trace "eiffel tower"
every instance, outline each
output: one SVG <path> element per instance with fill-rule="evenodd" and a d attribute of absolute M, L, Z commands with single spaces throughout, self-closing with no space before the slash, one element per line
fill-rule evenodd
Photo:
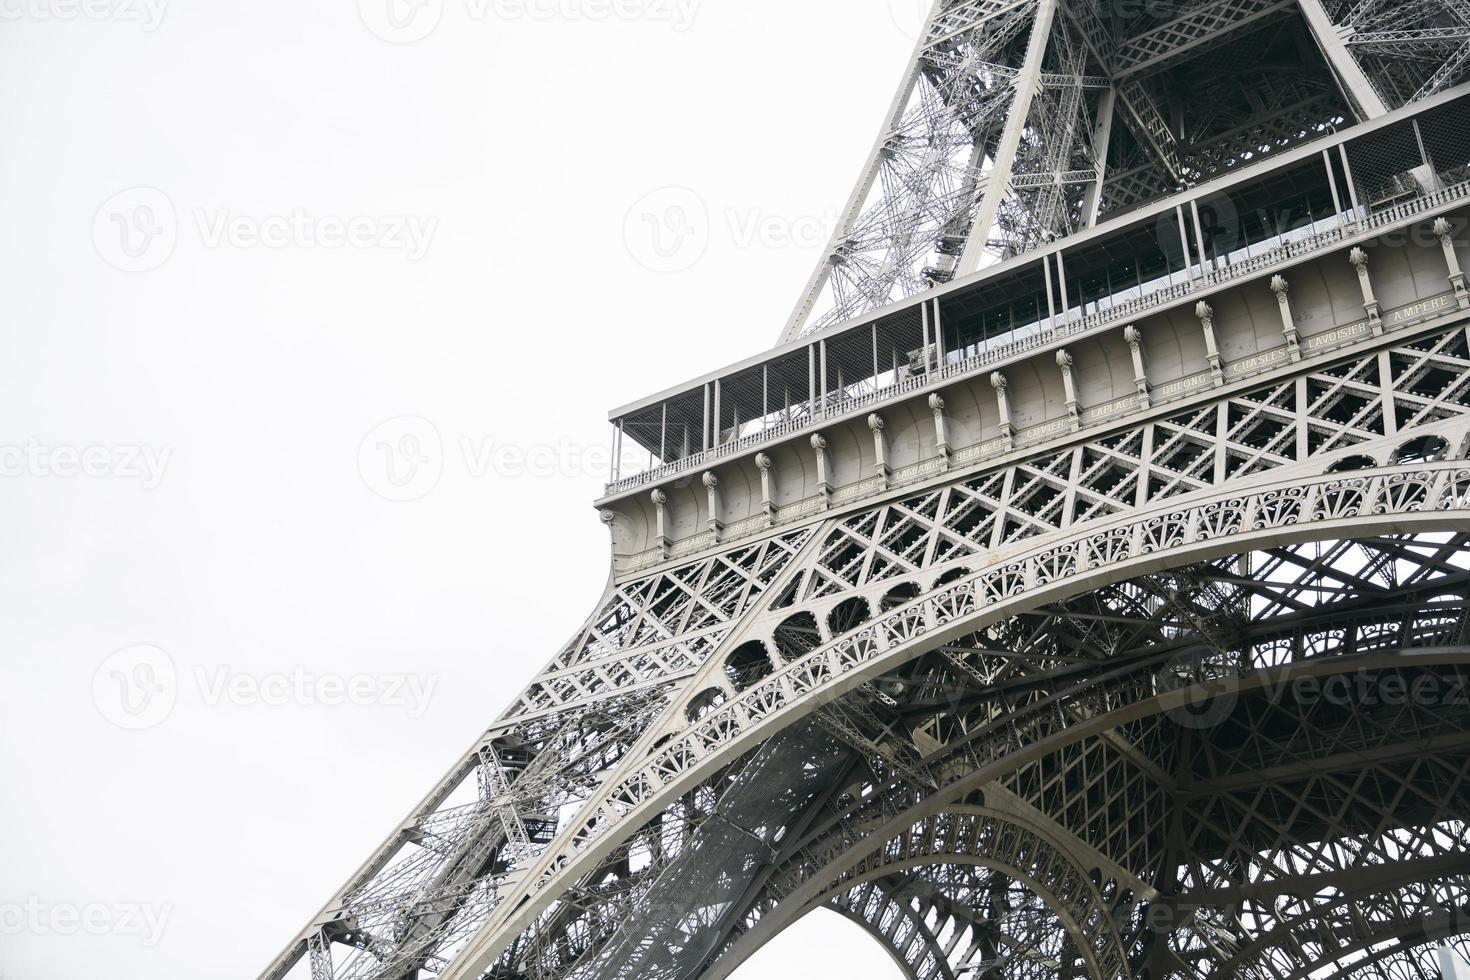
<path fill-rule="evenodd" d="M 620 453 L 649 463 L 615 473 L 597 507 L 610 532 L 612 572 L 605 594 L 568 642 L 261 975 L 269 980 L 674 980 L 725 977 L 783 929 L 823 906 L 863 926 L 910 978 L 1429 978 L 1470 948 L 1470 508 L 1470 3 L 1450 0 L 940 0 L 931 11 L 836 234 L 773 349 L 612 412 Z"/>

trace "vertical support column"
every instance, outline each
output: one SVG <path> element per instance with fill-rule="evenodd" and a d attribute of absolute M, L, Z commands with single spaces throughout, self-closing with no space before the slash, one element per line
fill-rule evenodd
<path fill-rule="evenodd" d="M 927 377 L 930 373 L 931 361 L 930 353 L 931 345 L 929 306 L 927 301 L 920 304 L 921 308 L 921 319 L 922 341 L 921 353 L 923 366 L 923 372 Z"/>
<path fill-rule="evenodd" d="M 1049 257 L 1044 257 L 1042 262 L 1044 271 L 1048 317 L 1048 327 L 1055 332 L 1057 325 L 1057 314 L 1052 271 L 1052 265 Z"/>
<path fill-rule="evenodd" d="M 1383 335 L 1383 329 L 1380 307 L 1375 295 L 1368 269 L 1368 255 L 1362 247 L 1354 247 L 1349 254 L 1349 262 L 1356 270 L 1364 301 L 1364 307 L 1373 336 L 1378 337 Z"/>
<path fill-rule="evenodd" d="M 713 383 L 714 396 L 713 409 L 713 427 L 711 435 L 711 443 L 713 448 L 718 448 L 722 445 L 723 427 L 722 396 L 722 385 L 720 380 L 716 379 Z"/>
<path fill-rule="evenodd" d="M 809 344 L 807 348 L 808 352 L 808 372 L 809 378 L 808 399 L 809 415 L 815 415 L 817 404 L 816 365 L 816 344 Z"/>
<path fill-rule="evenodd" d="M 1056 355 L 1056 362 L 1061 374 L 1063 384 L 1066 410 L 1068 414 L 1071 431 L 1076 432 L 1081 428 L 1081 417 L 1080 406 L 1077 396 L 1073 372 L 1073 358 L 1067 350 L 1061 348 Z"/>
<path fill-rule="evenodd" d="M 935 345 L 935 358 L 936 372 L 942 372 L 944 368 L 946 352 L 941 312 L 938 300 L 933 300 L 933 330 Z"/>
<path fill-rule="evenodd" d="M 1336 179 L 1335 170 L 1332 164 L 1329 150 L 1324 149 L 1322 155 L 1327 176 L 1328 183 L 1334 206 L 1335 214 L 1341 216 L 1345 211 Z"/>
<path fill-rule="evenodd" d="M 755 458 L 755 462 L 760 474 L 761 481 L 762 509 L 767 519 L 768 524 L 774 524 L 777 516 L 777 511 L 773 501 L 772 469 L 773 461 L 766 453 L 758 453 Z"/>
<path fill-rule="evenodd" d="M 660 432 L 660 463 L 665 464 L 669 462 L 667 455 L 668 401 L 663 401 L 661 408 L 662 412 Z"/>
<path fill-rule="evenodd" d="M 1124 328 L 1123 336 L 1130 349 L 1131 358 L 1134 371 L 1134 381 L 1140 407 L 1146 409 L 1151 407 L 1151 392 L 1146 370 L 1142 348 L 1142 340 L 1141 333 L 1136 326 L 1130 324 Z"/>
<path fill-rule="evenodd" d="M 702 480 L 707 492 L 708 516 L 708 529 L 715 543 L 719 543 L 723 538 L 724 524 L 721 518 L 721 503 L 719 489 L 719 479 L 713 471 L 706 471 L 702 476 Z"/>
<path fill-rule="evenodd" d="M 1212 271 L 1206 254 L 1204 237 L 1197 200 L 1191 200 L 1190 205 L 1192 220 L 1196 238 L 1196 250 L 1201 270 L 1201 279 L 1207 279 Z"/>
<path fill-rule="evenodd" d="M 1012 421 L 1007 394 L 1008 380 L 1003 373 L 996 371 L 991 374 L 990 383 L 996 394 L 1000 420 L 1000 428 L 1005 445 L 1008 450 L 1014 448 L 1015 429 Z"/>
<path fill-rule="evenodd" d="M 1082 484 L 1082 468 L 1084 460 L 1084 448 L 1079 445 L 1072 450 L 1066 492 L 1065 490 L 1062 517 L 1062 528 L 1071 528 L 1076 518 L 1076 509 L 1077 489 Z"/>
<path fill-rule="evenodd" d="M 945 402 L 939 394 L 935 393 L 930 396 L 928 401 L 929 407 L 933 415 L 936 433 L 936 448 L 947 469 L 951 464 L 950 448 L 947 437 L 946 424 L 944 414 Z"/>
<path fill-rule="evenodd" d="M 1297 461 L 1306 461 L 1310 455 L 1310 441 L 1309 418 L 1310 412 L 1308 378 L 1304 375 L 1297 378 L 1295 383 L 1296 433 Z"/>
<path fill-rule="evenodd" d="M 1182 205 L 1177 205 L 1176 210 L 1176 219 L 1181 245 L 1181 253 L 1185 262 L 1185 273 L 1189 276 L 1192 286 L 1197 287 L 1200 276 L 1193 275 L 1192 269 L 1196 264 L 1191 254 L 1188 232 Z M 1204 270 L 1201 265 L 1200 272 L 1202 277 Z"/>
<path fill-rule="evenodd" d="M 1382 406 L 1384 429 L 1385 434 L 1390 437 L 1397 435 L 1399 427 L 1397 417 L 1392 358 L 1389 350 L 1380 350 L 1377 356 L 1380 382 L 1382 390 Z"/>
<path fill-rule="evenodd" d="M 889 485 L 891 478 L 891 469 L 888 462 L 885 432 L 885 421 L 878 413 L 868 415 L 867 423 L 873 434 L 875 454 L 875 469 L 885 486 Z"/>
<path fill-rule="evenodd" d="M 666 493 L 661 489 L 655 489 L 650 496 L 656 508 L 656 544 L 663 557 L 667 558 L 670 554 L 671 543 L 667 531 L 667 507 L 669 499 Z"/>
<path fill-rule="evenodd" d="M 1205 341 L 1207 357 L 1209 361 L 1213 383 L 1217 386 L 1223 385 L 1224 381 L 1223 372 L 1223 362 L 1218 347 L 1214 328 L 1213 313 L 1212 307 L 1206 301 L 1201 301 L 1196 305 L 1195 314 L 1201 323 Z"/>
<path fill-rule="evenodd" d="M 1467 291 L 1466 278 L 1460 263 L 1453 240 L 1453 227 L 1446 217 L 1441 216 L 1434 221 L 1433 230 L 1440 242 L 1448 268 L 1449 280 L 1454 290 L 1457 302 L 1461 309 L 1470 308 L 1470 291 Z"/>
<path fill-rule="evenodd" d="M 1222 400 L 1216 407 L 1216 441 L 1214 475 L 1214 483 L 1218 486 L 1223 485 L 1227 478 L 1229 422 L 1229 400 Z"/>
<path fill-rule="evenodd" d="M 820 411 L 824 416 L 827 412 L 829 407 L 828 402 L 828 360 L 826 339 L 822 338 L 818 343 L 819 347 L 819 369 Z"/>
<path fill-rule="evenodd" d="M 1141 508 L 1148 502 L 1150 490 L 1151 474 L 1151 459 L 1154 451 L 1155 429 L 1155 423 L 1148 423 L 1144 427 L 1135 495 L 1135 506 Z"/>
<path fill-rule="evenodd" d="M 826 455 L 827 441 L 820 433 L 811 435 L 810 443 L 815 454 L 817 469 L 817 487 L 825 509 L 831 507 L 832 487 L 829 480 L 827 459 Z"/>
<path fill-rule="evenodd" d="M 1060 314 L 1062 322 L 1066 322 L 1068 318 L 1070 305 L 1066 287 L 1063 249 L 1059 248 L 1055 254 L 1058 278 L 1059 294 L 1062 304 Z"/>
<path fill-rule="evenodd" d="M 1298 330 L 1295 325 L 1289 298 L 1289 285 L 1282 275 L 1274 275 L 1270 282 L 1270 288 L 1276 297 L 1283 326 L 1283 332 L 1289 351 L 1292 362 L 1300 361 L 1301 355 Z"/>
<path fill-rule="evenodd" d="M 1350 200 L 1352 206 L 1353 222 L 1355 226 L 1361 223 L 1367 216 L 1359 198 L 1357 188 L 1350 161 L 1346 152 L 1346 144 L 1338 144 L 1338 150 L 1348 188 Z"/>
<path fill-rule="evenodd" d="M 710 428 L 711 396 L 710 387 L 707 382 L 702 388 L 703 396 L 702 452 L 710 449 Z"/>
<path fill-rule="evenodd" d="M 958 275 L 965 276 L 977 270 L 1001 203 L 1011 190 L 1012 173 L 1034 97 L 1039 90 L 1044 57 L 1048 47 L 1058 0 L 1038 0 L 1024 62 L 1013 82 L 1014 94 L 1007 112 L 1006 122 L 992 160 L 992 166 L 987 176 L 983 199 L 968 236 L 958 269 Z"/>
<path fill-rule="evenodd" d="M 761 428 L 763 432 L 768 427 L 770 414 L 769 397 L 769 363 L 762 365 L 762 397 Z"/>

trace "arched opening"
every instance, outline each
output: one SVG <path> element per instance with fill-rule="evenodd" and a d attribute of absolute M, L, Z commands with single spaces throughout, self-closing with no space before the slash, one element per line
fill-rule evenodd
<path fill-rule="evenodd" d="M 764 643 L 758 640 L 752 640 L 738 647 L 728 658 L 725 665 L 725 674 L 736 691 L 743 691 L 773 673 L 774 669 Z"/>
<path fill-rule="evenodd" d="M 1353 455 L 1337 461 L 1328 468 L 1328 472 L 1333 473 L 1349 472 L 1374 468 L 1376 464 L 1372 458 L 1364 455 Z"/>
<path fill-rule="evenodd" d="M 921 595 L 921 589 L 917 583 L 909 582 L 896 586 L 883 596 L 879 604 L 880 612 L 884 613 L 915 600 Z"/>
<path fill-rule="evenodd" d="M 710 688 L 695 697 L 690 703 L 686 711 L 686 718 L 691 723 L 695 723 L 707 716 L 726 701 L 726 693 L 720 688 Z"/>
<path fill-rule="evenodd" d="M 858 628 L 870 619 L 871 611 L 868 601 L 861 597 L 853 597 L 839 604 L 828 616 L 829 633 L 834 637 L 841 636 Z"/>
<path fill-rule="evenodd" d="M 1448 452 L 1448 442 L 1439 436 L 1426 435 L 1409 440 L 1400 446 L 1394 453 L 1393 462 L 1399 465 L 1409 465 L 1436 462 L 1445 458 Z"/>
<path fill-rule="evenodd" d="M 904 980 L 907 974 L 893 959 L 891 951 L 885 949 L 865 928 L 832 909 L 821 908 L 807 915 L 782 932 L 755 953 L 731 974 L 732 980 L 769 980 L 773 978 L 822 977 L 841 977 L 853 980 Z"/>
<path fill-rule="evenodd" d="M 960 580 L 970 575 L 970 569 L 961 567 L 949 570 L 937 578 L 935 582 L 935 588 L 942 588 Z"/>
<path fill-rule="evenodd" d="M 775 630 L 773 636 L 778 655 L 783 661 L 788 663 L 801 658 L 821 645 L 822 639 L 815 616 L 809 612 L 801 612 L 782 622 Z"/>

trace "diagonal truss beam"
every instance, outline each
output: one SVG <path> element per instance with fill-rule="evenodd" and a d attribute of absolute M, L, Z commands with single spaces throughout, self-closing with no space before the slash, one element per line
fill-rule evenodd
<path fill-rule="evenodd" d="M 1051 38 L 1052 25 L 1059 0 L 1039 0 L 1024 63 L 1014 82 L 1014 94 L 1000 142 L 992 160 L 980 209 L 971 227 L 958 268 L 959 275 L 966 275 L 978 269 L 1002 200 L 1010 193 L 1012 174 L 1024 128 L 1030 115 L 1032 103 L 1040 87 L 1043 61 Z"/>
<path fill-rule="evenodd" d="M 1386 114 L 1388 109 L 1382 97 L 1370 81 L 1355 57 L 1348 49 L 1347 42 L 1353 32 L 1351 25 L 1339 29 L 1332 21 L 1320 0 L 1297 0 L 1314 38 L 1333 71 L 1344 94 L 1357 110 L 1361 120 L 1370 120 Z"/>

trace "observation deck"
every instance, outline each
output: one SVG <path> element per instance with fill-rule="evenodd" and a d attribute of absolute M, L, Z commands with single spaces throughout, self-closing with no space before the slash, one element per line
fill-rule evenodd
<path fill-rule="evenodd" d="M 616 460 L 646 453 L 648 466 L 635 473 L 623 464 L 597 505 L 611 528 L 618 573 L 639 571 L 896 490 L 1032 454 L 1052 443 L 1101 435 L 1134 417 L 1206 400 L 1282 371 L 1470 307 L 1461 270 L 1470 258 L 1470 84 L 1379 117 L 1279 151 L 1265 145 L 1248 165 L 886 308 L 815 333 L 612 411 Z"/>

